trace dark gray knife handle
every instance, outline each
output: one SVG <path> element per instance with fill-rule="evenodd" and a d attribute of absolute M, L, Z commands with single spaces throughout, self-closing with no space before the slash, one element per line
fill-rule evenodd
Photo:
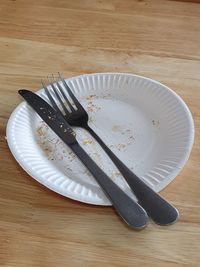
<path fill-rule="evenodd" d="M 173 223 L 178 220 L 179 214 L 177 209 L 170 204 L 158 194 L 148 186 L 137 176 L 112 152 L 96 133 L 87 125 L 85 128 L 98 142 L 111 159 L 123 176 L 133 192 L 137 198 L 140 204 L 147 212 L 150 217 L 157 223 L 161 225 L 168 225 Z"/>
<path fill-rule="evenodd" d="M 78 143 L 69 146 L 72 150 L 89 170 L 101 187 L 106 195 L 110 200 L 118 213 L 125 221 L 128 225 L 134 228 L 139 229 L 143 228 L 148 222 L 148 217 L 144 209 L 133 200 L 126 194 L 107 176 L 89 156 Z"/>

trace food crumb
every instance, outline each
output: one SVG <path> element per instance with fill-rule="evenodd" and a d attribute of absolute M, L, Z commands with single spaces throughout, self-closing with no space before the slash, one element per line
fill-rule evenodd
<path fill-rule="evenodd" d="M 124 144 L 118 144 L 117 147 L 118 150 L 120 151 L 126 147 L 126 145 Z"/>
<path fill-rule="evenodd" d="M 43 130 L 43 126 L 39 126 L 41 127 L 37 128 L 37 132 L 39 136 L 43 136 L 44 134 Z"/>
<path fill-rule="evenodd" d="M 121 126 L 119 125 L 115 125 L 112 127 L 112 131 L 117 132 L 121 131 Z"/>
<path fill-rule="evenodd" d="M 159 128 L 160 124 L 160 121 L 158 120 L 152 120 L 152 124 L 158 128 Z"/>
<path fill-rule="evenodd" d="M 83 144 L 91 144 L 93 141 L 90 139 L 85 139 L 83 142 Z"/>
<path fill-rule="evenodd" d="M 88 112 L 93 112 L 95 110 L 91 107 L 88 107 Z"/>
<path fill-rule="evenodd" d="M 132 136 L 130 136 L 129 139 L 134 140 L 136 139 Z"/>
<path fill-rule="evenodd" d="M 97 96 L 95 95 L 90 95 L 85 99 L 90 100 L 92 99 Z"/>

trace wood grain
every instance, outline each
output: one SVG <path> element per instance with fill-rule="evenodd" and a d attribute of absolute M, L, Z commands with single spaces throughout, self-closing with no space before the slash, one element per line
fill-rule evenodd
<path fill-rule="evenodd" d="M 200 182 L 200 150 L 200 118 L 199 114 L 200 92 L 200 30 L 200 1 L 178 1 L 88 0 L 81 1 L 53 0 L 0 0 L 0 146 L 1 156 L 0 167 L 1 173 L 0 190 L 0 266 L 10 267 L 21 266 L 46 266 L 50 267 L 73 266 L 131 266 L 188 267 L 199 266 L 200 234 L 200 200 L 199 196 Z M 5 137 L 6 123 L 12 111 L 21 100 L 17 93 L 19 88 L 29 88 L 36 90 L 40 88 L 40 78 L 60 70 L 67 77 L 84 73 L 101 72 L 125 72 L 134 73 L 156 79 L 173 88 L 187 103 L 194 117 L 196 133 L 195 142 L 192 153 L 185 167 L 170 186 L 163 190 L 162 195 L 179 208 L 181 217 L 178 223 L 169 227 L 160 227 L 152 223 L 143 231 L 137 232 L 126 227 L 111 207 L 99 207 L 82 204 L 60 196 L 43 187 L 27 175 L 15 161 L 8 148 Z"/>

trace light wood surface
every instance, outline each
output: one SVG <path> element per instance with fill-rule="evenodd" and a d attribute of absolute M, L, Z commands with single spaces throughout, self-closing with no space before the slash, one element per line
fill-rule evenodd
<path fill-rule="evenodd" d="M 184 267 L 200 266 L 200 154 L 199 150 L 200 124 L 199 110 L 200 106 L 200 6 L 199 1 L 180 1 L 86 0 L 71 1 L 63 0 L 0 0 L 0 151 L 1 155 L 0 166 L 1 175 L 0 184 L 0 266 L 12 267 L 19 266 L 45 266 L 49 267 L 74 266 L 135 266 Z M 60 196 L 42 186 L 26 174 L 14 159 L 8 148 L 5 138 L 5 133 L 7 121 L 12 111 L 21 101 L 16 91 L 21 88 L 31 88 L 35 90 L 40 88 L 39 79 L 60 70 L 67 77 L 85 73 L 100 72 L 128 72 L 150 77 L 166 84 L 179 94 L 188 105 L 194 117 L 196 133 L 194 146 L 190 157 L 184 168 L 174 181 L 161 193 L 180 210 L 180 219 L 174 226 L 160 227 L 151 222 L 145 230 L 138 232 L 127 228 L 111 207 L 101 207 L 82 204 Z"/>

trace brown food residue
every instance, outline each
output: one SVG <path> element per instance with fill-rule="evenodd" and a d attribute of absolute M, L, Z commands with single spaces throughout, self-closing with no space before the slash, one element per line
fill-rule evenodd
<path fill-rule="evenodd" d="M 86 144 L 84 145 L 88 144 L 92 144 L 94 142 L 90 139 L 85 139 L 83 142 L 83 144 Z"/>
<path fill-rule="evenodd" d="M 125 128 L 125 126 L 119 125 L 115 125 L 112 127 L 112 131 L 118 133 L 120 133 L 122 135 L 126 136 L 128 140 L 123 143 L 123 144 L 121 143 L 114 146 L 115 145 L 110 145 L 110 148 L 115 147 L 120 151 L 123 150 L 125 150 L 125 148 L 133 143 L 134 140 L 135 142 L 135 138 L 132 134 L 132 130 L 128 129 Z"/>
<path fill-rule="evenodd" d="M 115 125 L 112 127 L 112 131 L 116 132 L 120 132 L 122 129 L 123 128 L 119 125 Z"/>
<path fill-rule="evenodd" d="M 117 177 L 121 176 L 121 173 L 117 171 L 113 172 L 111 175 L 111 179 L 115 180 Z"/>
<path fill-rule="evenodd" d="M 93 104 L 90 104 L 88 103 L 87 111 L 93 113 L 91 112 L 96 112 L 101 109 L 100 107 Z"/>
<path fill-rule="evenodd" d="M 91 100 L 97 97 L 96 95 L 90 95 L 85 99 L 90 100 Z"/>
<path fill-rule="evenodd" d="M 39 136 L 43 136 L 44 135 L 43 128 L 41 125 L 37 130 L 38 137 Z"/>
<path fill-rule="evenodd" d="M 41 122 L 39 126 L 36 130 L 36 132 L 38 136 L 38 138 L 37 142 L 41 148 L 44 154 L 47 156 L 48 160 L 64 160 L 62 159 L 67 158 L 71 161 L 74 160 L 75 156 L 70 150 L 70 152 L 59 146 L 62 146 L 62 141 L 59 139 L 55 137 L 53 137 L 53 138 L 48 135 L 48 132 L 50 128 L 43 122 Z M 60 153 L 58 147 L 62 148 Z M 71 134 L 75 135 L 75 133 L 73 131 Z M 63 124 L 59 125 L 62 126 L 62 125 Z"/>
<path fill-rule="evenodd" d="M 117 147 L 118 150 L 120 151 L 126 147 L 126 144 L 118 144 Z"/>
<path fill-rule="evenodd" d="M 47 142 L 43 141 L 44 142 L 39 142 L 39 144 L 41 147 L 43 151 L 47 157 L 50 157 L 53 150 L 52 149 L 48 144 Z"/>

